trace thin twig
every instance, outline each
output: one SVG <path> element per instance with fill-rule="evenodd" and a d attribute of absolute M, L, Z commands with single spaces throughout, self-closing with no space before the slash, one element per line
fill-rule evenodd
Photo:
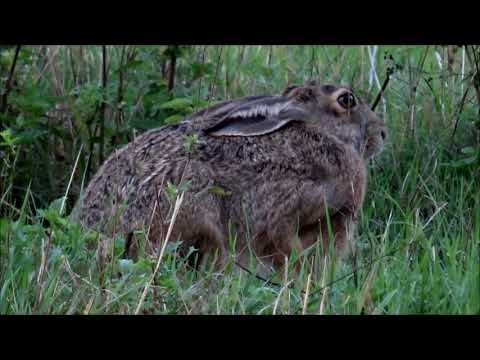
<path fill-rule="evenodd" d="M 107 83 L 107 66 L 106 64 L 107 60 L 106 45 L 102 45 L 102 88 L 103 92 L 100 113 L 100 142 L 99 157 L 100 163 L 103 163 L 104 157 L 105 128 L 106 106 L 106 96 L 107 89 L 106 91 Z"/>
<path fill-rule="evenodd" d="M 218 78 L 218 75 L 220 68 L 222 58 L 223 50 L 223 46 L 220 46 L 220 49 L 217 61 L 217 64 L 215 74 L 213 80 L 210 84 L 209 92 L 208 96 L 208 100 L 210 100 L 212 98 L 215 88 L 215 84 Z"/>
<path fill-rule="evenodd" d="M 322 288 L 324 288 L 326 290 L 325 283 L 326 278 L 326 274 L 327 268 L 326 270 L 327 262 L 327 256 L 325 256 L 324 259 L 324 264 L 322 278 Z M 319 315 L 323 315 L 324 313 L 324 305 L 327 292 L 325 290 L 322 295 L 319 312 Z"/>
<path fill-rule="evenodd" d="M 51 65 L 59 53 L 60 47 L 54 47 L 52 51 L 51 50 L 52 53 L 49 58 L 47 54 L 51 53 L 50 52 L 50 48 L 49 50 L 48 46 L 44 46 L 45 53 L 44 55 L 46 58 L 45 62 L 38 75 L 33 81 L 34 86 L 37 86 L 40 81 L 44 75 L 46 71 Z"/>
<path fill-rule="evenodd" d="M 126 46 L 125 44 L 122 48 L 121 53 L 119 69 L 118 74 L 117 100 L 116 119 L 116 132 L 118 135 L 120 125 L 122 121 L 123 117 L 123 107 L 122 103 L 123 99 L 124 72 L 126 63 L 128 63 L 128 58 L 125 62 Z M 115 143 L 111 145 L 116 145 Z"/>
<path fill-rule="evenodd" d="M 69 46 L 67 50 L 68 52 L 70 63 L 71 70 L 72 72 L 73 82 L 74 86 L 78 86 L 78 82 L 77 71 L 75 67 L 75 63 L 73 53 L 73 46 Z"/>
<path fill-rule="evenodd" d="M 290 288 L 293 281 L 294 280 L 291 280 L 285 284 L 280 290 L 278 294 L 277 298 L 274 305 L 273 311 L 273 315 L 275 315 L 277 310 L 282 293 L 288 288 Z"/>
<path fill-rule="evenodd" d="M 69 180 L 65 194 L 63 199 L 62 202 L 60 210 L 60 215 L 62 215 L 64 210 L 67 197 L 72 183 L 73 177 L 75 173 L 83 146 L 84 144 L 82 143 L 79 150 L 71 175 Z"/>
<path fill-rule="evenodd" d="M 479 61 L 477 58 L 475 51 L 476 50 L 474 46 L 472 44 L 472 54 L 468 51 L 468 47 L 466 45 L 466 52 L 467 58 L 469 61 L 471 67 L 474 68 L 473 84 L 476 91 L 477 99 L 477 100 L 480 106 L 480 76 Z M 472 58 L 473 55 L 473 60 Z"/>
<path fill-rule="evenodd" d="M 282 286 L 281 284 L 265 278 L 251 271 L 250 270 L 239 263 L 235 261 L 234 263 L 241 269 L 251 275 L 264 282 L 266 286 L 276 287 L 280 287 Z"/>
<path fill-rule="evenodd" d="M 171 50 L 170 57 L 168 75 L 168 91 L 172 91 L 174 87 L 175 74 L 177 58 L 177 45 L 174 45 Z"/>
<path fill-rule="evenodd" d="M 374 111 L 380 100 L 384 95 L 384 92 L 390 80 L 391 70 L 387 68 L 387 72 L 386 77 L 380 91 L 377 96 L 371 107 L 372 111 Z"/>
<path fill-rule="evenodd" d="M 34 307 L 36 307 L 42 301 L 43 293 L 42 291 L 43 289 L 42 281 L 44 277 L 45 271 L 47 264 L 49 252 L 51 241 L 53 235 L 53 231 L 52 233 L 48 234 L 46 243 L 42 237 L 41 256 L 41 261 L 39 270 L 37 276 L 37 295 Z"/>
<path fill-rule="evenodd" d="M 456 119 L 455 120 L 454 128 L 450 137 L 450 144 L 453 144 L 453 140 L 457 129 L 461 113 L 462 113 L 464 105 L 466 101 L 467 96 L 470 89 L 470 84 L 469 84 L 466 89 L 459 104 L 458 108 L 455 115 Z M 472 79 L 472 84 L 474 81 L 472 77 Z"/>
<path fill-rule="evenodd" d="M 311 275 L 312 273 L 311 270 L 307 277 L 307 283 L 304 298 L 304 303 L 302 311 L 302 315 L 305 315 L 307 307 L 309 294 L 311 279 Z"/>
<path fill-rule="evenodd" d="M 12 85 L 13 77 L 20 49 L 21 49 L 21 45 L 17 45 L 16 47 L 14 56 L 7 81 L 5 87 L 4 93 L 2 96 L 2 100 L 1 104 L 0 113 L 3 114 L 6 112 L 7 108 L 7 99 L 10 92 L 12 88 Z M 0 124 L 1 125 L 3 126 L 3 124 Z"/>
<path fill-rule="evenodd" d="M 166 236 L 160 252 L 157 261 L 156 266 L 152 275 L 149 281 L 146 285 L 142 294 L 139 302 L 135 311 L 135 316 L 139 313 L 142 306 L 146 297 L 148 290 L 151 286 L 159 269 L 162 258 L 164 253 L 174 225 L 178 212 L 183 201 L 185 192 L 182 192 L 181 195 L 177 199 L 175 205 L 174 210 Z"/>

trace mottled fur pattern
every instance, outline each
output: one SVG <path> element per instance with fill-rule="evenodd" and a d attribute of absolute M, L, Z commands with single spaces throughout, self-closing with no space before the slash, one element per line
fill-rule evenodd
<path fill-rule="evenodd" d="M 383 122 L 358 99 L 356 105 L 350 108 L 342 108 L 339 98 L 352 91 L 347 88 L 312 83 L 307 85 L 289 87 L 282 96 L 264 96 L 248 97 L 224 102 L 191 115 L 183 122 L 148 131 L 123 148 L 113 153 L 91 181 L 75 210 L 75 216 L 86 227 L 94 228 L 108 235 L 116 233 L 131 234 L 137 230 L 145 230 L 154 249 L 164 238 L 172 216 L 173 204 L 165 190 L 166 184 L 190 183 L 174 225 L 171 241 L 181 240 L 184 252 L 191 246 L 198 248 L 200 255 L 216 252 L 223 261 L 227 255 L 229 234 L 235 233 L 237 261 L 245 265 L 252 253 L 265 261 L 267 265 L 281 265 L 294 248 L 299 251 L 313 245 L 320 239 L 328 246 L 327 215 L 333 231 L 335 249 L 341 255 L 352 240 L 358 214 L 363 202 L 366 186 L 366 160 L 381 151 L 385 134 Z M 184 145 L 185 136 L 196 134 L 199 140 L 188 153 Z"/>

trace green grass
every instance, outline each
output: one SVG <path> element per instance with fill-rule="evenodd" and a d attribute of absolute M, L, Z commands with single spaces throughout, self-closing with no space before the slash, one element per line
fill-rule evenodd
<path fill-rule="evenodd" d="M 318 257 L 308 259 L 299 278 L 295 278 L 292 271 L 285 279 L 281 273 L 277 279 L 282 285 L 293 279 L 292 288 L 272 287 L 229 263 L 225 272 L 217 273 L 205 268 L 197 273 L 188 269 L 183 260 L 175 257 L 175 242 L 168 247 L 154 282 L 147 294 L 141 312 L 161 314 L 293 314 L 302 312 L 305 299 L 301 292 L 307 288 L 308 273 L 313 271 L 305 313 L 319 313 L 321 306 L 323 314 L 467 314 L 478 313 L 480 301 L 479 275 L 480 199 L 474 181 L 462 178 L 450 183 L 446 171 L 438 170 L 440 179 L 431 180 L 430 189 L 423 191 L 415 199 L 415 186 L 404 193 L 392 193 L 391 187 L 392 171 L 371 178 L 371 187 L 359 229 L 356 279 L 352 274 L 353 259 L 349 258 L 339 264 L 329 261 L 325 263 Z M 110 313 L 133 314 L 137 307 L 143 290 L 150 278 L 156 263 L 156 258 L 141 257 L 139 261 L 121 260 L 122 239 L 116 239 L 116 257 L 99 271 L 94 249 L 89 251 L 88 243 L 95 243 L 96 235 L 81 232 L 79 228 L 68 223 L 54 207 L 38 215 L 31 225 L 25 218 L 14 222 L 1 221 L 2 250 L 2 267 L 0 299 L 0 312 L 17 314 L 46 313 L 82 313 L 99 314 Z M 413 165 L 410 169 L 411 182 L 422 175 L 422 171 Z M 409 189 L 408 180 L 403 188 Z"/>
<path fill-rule="evenodd" d="M 455 138 L 451 138 L 455 116 L 461 97 L 461 78 L 458 72 L 447 78 L 450 85 L 446 88 L 432 47 L 381 47 L 377 56 L 377 72 L 382 82 L 384 72 L 383 51 L 389 51 L 405 68 L 397 72 L 386 93 L 386 106 L 379 104 L 378 113 L 385 116 L 389 133 L 387 148 L 369 168 L 369 185 L 357 235 L 356 256 L 337 261 L 330 256 L 320 257 L 321 249 L 312 249 L 310 257 L 305 257 L 301 273 L 297 277 L 291 269 L 275 277 L 276 285 L 271 285 L 238 268 L 231 258 L 224 271 L 217 272 L 208 267 L 195 272 L 176 253 L 177 242 L 168 243 L 160 263 L 156 257 L 141 255 L 137 261 L 121 259 L 124 241 L 120 236 L 115 239 L 114 256 L 103 263 L 97 259 L 98 234 L 82 231 L 61 212 L 63 194 L 73 198 L 85 172 L 85 159 L 81 158 L 78 171 L 74 172 L 72 189 L 66 190 L 80 145 L 88 143 L 88 138 L 66 142 L 71 152 L 64 176 L 66 180 L 54 191 L 49 187 L 56 179 L 49 180 L 38 170 L 29 167 L 37 155 L 46 160 L 42 164 L 53 172 L 57 165 L 48 150 L 47 138 L 38 137 L 33 144 L 2 145 L 3 164 L 0 181 L 0 314 L 131 314 L 138 313 L 159 314 L 479 314 L 480 308 L 480 162 L 468 160 L 469 147 L 478 148 L 475 138 L 475 116 L 478 106 L 472 91 L 461 114 Z M 221 59 L 213 94 L 216 99 L 266 92 L 280 92 L 287 81 L 298 82 L 319 74 L 331 82 L 352 82 L 371 102 L 377 91 L 375 84 L 368 93 L 368 74 L 370 66 L 366 47 L 341 47 L 233 46 L 229 47 L 198 47 L 180 59 L 175 97 L 207 99 L 209 85 L 219 58 Z M 128 118 L 135 96 L 130 92 L 141 87 L 154 71 L 155 48 L 147 48 L 142 54 L 141 75 L 131 75 L 125 94 Z M 205 50 L 205 58 L 212 63 L 212 73 L 203 78 L 203 84 L 192 81 L 191 63 Z M 86 64 L 93 69 L 88 76 L 95 80 L 95 69 L 99 67 L 97 48 L 91 47 L 91 56 L 97 60 Z M 412 100 L 416 105 L 415 132 L 410 128 Z M 409 88 L 419 78 L 416 97 L 412 99 Z M 26 65 L 21 72 L 26 77 L 35 70 Z M 18 125 L 11 125 L 14 136 L 21 136 Z M 157 126 L 172 113 L 159 115 Z M 425 53 L 427 54 L 421 72 L 417 67 Z M 240 52 L 245 51 L 242 63 L 237 67 Z M 423 80 L 432 76 L 431 89 Z M 20 185 L 20 174 L 30 174 Z M 142 112 L 136 115 L 145 120 L 149 116 Z M 146 96 L 145 102 L 161 100 Z M 39 151 L 26 156 L 26 149 Z M 78 105 L 86 114 L 88 105 Z M 39 84 L 47 88 L 48 78 Z"/>

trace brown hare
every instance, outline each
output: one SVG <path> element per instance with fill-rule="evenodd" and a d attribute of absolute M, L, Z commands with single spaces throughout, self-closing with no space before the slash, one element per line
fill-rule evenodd
<path fill-rule="evenodd" d="M 358 215 L 363 203 L 366 185 L 366 161 L 382 150 L 385 136 L 384 123 L 348 88 L 310 82 L 303 86 L 290 86 L 279 96 L 252 96 L 224 102 L 192 114 L 183 122 L 148 131 L 109 157 L 89 184 L 74 211 L 77 220 L 87 227 L 96 229 L 108 236 L 119 232 L 130 238 L 138 230 L 144 230 L 149 243 L 155 248 L 165 238 L 172 214 L 173 202 L 166 190 L 167 183 L 188 185 L 169 240 L 181 240 L 181 249 L 186 252 L 193 245 L 200 256 L 215 253 L 224 261 L 230 248 L 229 239 L 234 238 L 236 261 L 245 266 L 252 253 L 267 266 L 281 266 L 294 247 L 299 252 L 320 240 L 327 246 L 331 240 L 338 255 L 343 254 L 352 240 Z M 185 145 L 186 135 L 196 135 L 196 141 L 189 151 Z M 328 237 L 327 221 L 334 234 Z"/>

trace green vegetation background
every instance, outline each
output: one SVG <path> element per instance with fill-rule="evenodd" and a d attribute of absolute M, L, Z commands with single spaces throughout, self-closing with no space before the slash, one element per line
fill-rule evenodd
<path fill-rule="evenodd" d="M 470 46 L 119 46 L 0 46 L 0 314 L 100 314 L 104 313 L 209 314 L 472 314 L 480 311 L 479 249 L 480 241 L 480 47 Z M 280 286 L 271 286 L 231 265 L 222 273 L 206 268 L 195 274 L 175 254 L 176 243 L 169 244 L 160 263 L 155 257 L 141 256 L 137 262 L 120 259 L 124 238 L 115 239 L 114 255 L 105 265 L 98 262 L 96 246 L 97 234 L 84 232 L 68 222 L 68 215 L 80 192 L 111 151 L 126 143 L 142 131 L 181 120 L 187 114 L 218 101 L 246 95 L 279 94 L 285 86 L 316 78 L 328 83 L 349 85 L 372 104 L 389 68 L 394 73 L 377 110 L 386 123 L 390 134 L 385 151 L 369 168 L 369 186 L 358 234 L 357 255 L 339 263 L 330 257 L 312 257 L 306 260 L 299 279 L 289 272 L 277 276 Z"/>

